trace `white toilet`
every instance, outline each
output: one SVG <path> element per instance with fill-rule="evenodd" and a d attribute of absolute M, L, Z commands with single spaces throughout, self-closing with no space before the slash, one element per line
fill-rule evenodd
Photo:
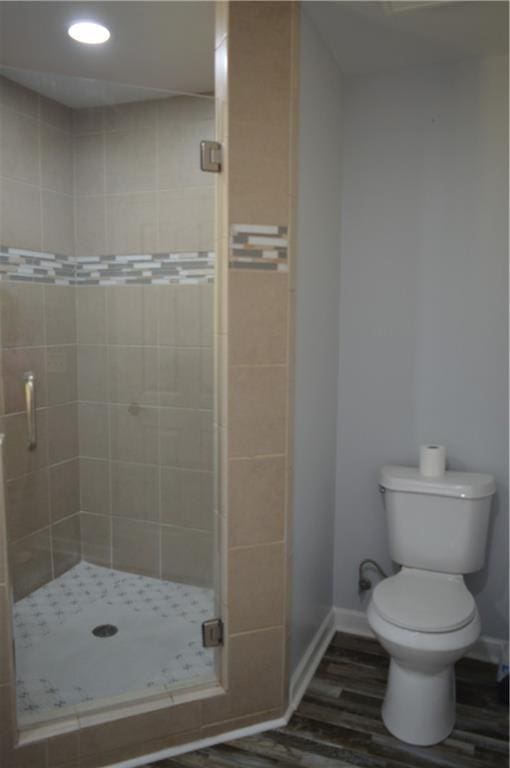
<path fill-rule="evenodd" d="M 480 633 L 481 625 L 475 601 L 464 583 L 463 575 L 483 568 L 491 502 L 495 489 L 494 477 L 484 474 L 448 471 L 439 478 L 424 477 L 416 467 L 385 466 L 380 472 L 380 489 L 384 498 L 391 558 L 403 566 L 397 574 L 383 580 L 374 589 L 367 611 L 368 622 L 381 644 L 391 656 L 388 682 L 381 715 L 388 730 L 401 740 L 416 745 L 433 745 L 445 739 L 453 728 L 455 717 L 455 686 L 454 665 L 474 644 Z"/>

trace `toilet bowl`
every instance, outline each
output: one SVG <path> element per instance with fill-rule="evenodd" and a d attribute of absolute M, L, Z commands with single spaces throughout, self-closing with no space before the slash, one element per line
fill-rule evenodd
<path fill-rule="evenodd" d="M 388 681 L 382 711 L 382 718 L 389 731 L 403 741 L 420 746 L 433 745 L 445 739 L 453 729 L 455 718 L 455 684 L 454 665 L 475 643 L 480 633 L 480 621 L 474 600 L 468 591 L 461 576 L 404 568 L 396 575 L 384 580 L 375 589 L 367 611 L 368 622 L 379 641 L 391 657 Z"/>

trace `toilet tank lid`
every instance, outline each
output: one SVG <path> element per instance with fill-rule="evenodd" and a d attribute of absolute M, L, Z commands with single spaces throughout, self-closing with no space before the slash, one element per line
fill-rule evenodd
<path fill-rule="evenodd" d="M 386 465 L 380 471 L 379 483 L 382 487 L 389 490 L 424 494 L 428 494 L 469 499 L 475 499 L 487 497 L 493 495 L 496 489 L 494 477 L 488 474 L 467 472 L 447 471 L 442 477 L 432 478 L 423 476 L 417 467 Z"/>

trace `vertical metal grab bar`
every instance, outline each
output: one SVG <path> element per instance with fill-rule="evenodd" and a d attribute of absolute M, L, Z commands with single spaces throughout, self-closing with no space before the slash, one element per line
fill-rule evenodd
<path fill-rule="evenodd" d="M 35 398 L 35 375 L 30 371 L 24 374 L 24 385 L 27 421 L 27 430 L 28 440 L 27 445 L 29 450 L 34 450 L 37 444 L 36 423 Z"/>

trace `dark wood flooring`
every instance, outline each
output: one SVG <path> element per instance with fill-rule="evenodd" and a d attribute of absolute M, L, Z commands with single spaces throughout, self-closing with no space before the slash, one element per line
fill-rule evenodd
<path fill-rule="evenodd" d="M 457 664 L 457 718 L 455 728 L 450 737 L 440 745 L 425 748 L 404 744 L 393 737 L 383 725 L 380 714 L 388 666 L 388 657 L 375 640 L 337 633 L 330 645 L 299 707 L 286 727 L 151 764 L 155 768 L 284 768 L 295 766 L 306 768 L 506 768 L 509 764 L 508 749 L 508 714 L 506 708 L 498 702 L 494 666 L 465 658 Z"/>

